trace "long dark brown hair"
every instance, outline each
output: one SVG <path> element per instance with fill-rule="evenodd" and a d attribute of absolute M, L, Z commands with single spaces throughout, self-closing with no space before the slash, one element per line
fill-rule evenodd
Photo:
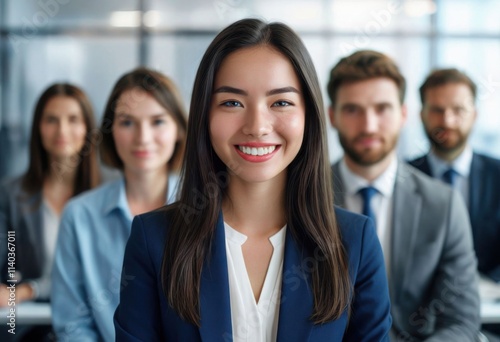
<path fill-rule="evenodd" d="M 93 188 L 99 184 L 100 180 L 100 175 L 96 152 L 96 142 L 95 138 L 96 130 L 94 115 L 91 103 L 85 93 L 78 87 L 74 85 L 66 83 L 57 83 L 48 87 L 42 94 L 36 104 L 32 126 L 30 144 L 29 167 L 22 180 L 22 187 L 25 192 L 29 194 L 33 194 L 41 191 L 45 178 L 52 172 L 64 173 L 69 168 L 77 168 L 74 184 L 74 195 Z M 50 158 L 42 143 L 40 127 L 45 108 L 48 102 L 53 98 L 58 96 L 69 97 L 77 101 L 81 109 L 86 128 L 86 132 L 84 145 L 77 155 L 73 158 L 70 165 L 60 165 L 56 163 L 50 164 Z"/>
<path fill-rule="evenodd" d="M 323 104 L 318 80 L 311 58 L 299 37 L 286 25 L 279 23 L 268 24 L 256 19 L 243 19 L 229 26 L 217 35 L 204 54 L 198 70 L 193 88 L 189 119 L 186 152 L 182 170 L 183 176 L 179 202 L 167 208 L 172 218 L 164 252 L 162 268 L 162 286 L 169 303 L 183 319 L 200 326 L 199 303 L 200 282 L 203 263 L 209 252 L 227 183 L 227 168 L 213 150 L 209 134 L 209 119 L 214 79 L 223 60 L 232 53 L 240 49 L 261 45 L 267 45 L 282 53 L 292 64 L 302 85 L 306 107 L 306 118 L 303 142 L 297 156 L 288 167 L 285 200 L 287 226 L 300 246 L 309 253 L 322 256 L 311 275 L 314 300 L 314 311 L 311 318 L 315 323 L 323 323 L 338 318 L 349 306 L 351 291 L 347 259 L 333 210 L 333 194 L 327 150 L 326 133 Z M 200 193 L 205 196 L 206 201 L 200 201 Z"/>
<path fill-rule="evenodd" d="M 112 127 L 114 122 L 116 106 L 120 97 L 124 92 L 134 89 L 145 92 L 153 97 L 161 106 L 165 108 L 177 124 L 178 138 L 175 145 L 173 154 L 171 158 L 168 162 L 169 170 L 177 171 L 180 167 L 184 154 L 187 125 L 187 120 L 181 97 L 179 92 L 173 81 L 161 73 L 144 67 L 140 67 L 121 76 L 114 86 L 108 99 L 105 109 L 101 127 L 101 131 L 103 138 L 102 143 L 100 146 L 101 157 L 104 163 L 111 167 L 123 170 L 124 164 L 118 154 L 112 134 Z"/>

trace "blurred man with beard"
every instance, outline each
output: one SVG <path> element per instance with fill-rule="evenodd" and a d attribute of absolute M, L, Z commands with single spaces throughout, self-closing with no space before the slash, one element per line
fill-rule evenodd
<path fill-rule="evenodd" d="M 344 157 L 332 167 L 336 203 L 352 211 L 365 214 L 374 220 L 384 253 L 389 281 L 393 318 L 392 341 L 473 341 L 477 338 L 480 321 L 477 285 L 476 259 L 473 251 L 470 227 L 465 205 L 459 193 L 439 181 L 433 179 L 397 159 L 396 148 L 399 135 L 407 116 L 407 111 L 404 105 L 405 81 L 398 68 L 389 57 L 374 51 L 360 51 L 342 59 L 332 70 L 328 86 L 328 92 L 331 102 L 329 114 L 332 125 L 337 129 L 340 142 L 345 152 Z"/>
<path fill-rule="evenodd" d="M 433 71 L 426 79 L 420 89 L 420 95 L 422 103 L 421 117 L 427 135 L 431 144 L 431 149 L 428 154 L 410 162 L 414 166 L 429 175 L 447 182 L 460 192 L 468 206 L 472 229 L 474 247 L 477 255 L 479 271 L 495 281 L 500 283 L 500 161 L 474 152 L 467 142 L 477 116 L 475 105 L 477 89 L 473 81 L 465 74 L 456 69 L 442 69 Z"/>
<path fill-rule="evenodd" d="M 410 162 L 414 166 L 429 175 L 442 180 L 458 190 L 462 195 L 467 204 L 472 228 L 473 242 L 478 262 L 478 269 L 482 274 L 498 283 L 500 282 L 500 161 L 484 155 L 474 152 L 468 143 L 468 139 L 478 114 L 475 105 L 477 93 L 476 84 L 464 73 L 454 68 L 434 70 L 426 79 L 420 88 L 420 96 L 422 104 L 421 116 L 425 131 L 431 144 L 429 153 Z M 496 324 L 483 325 L 484 330 L 489 331 L 497 336 L 489 336 L 490 341 L 500 341 L 500 325 Z"/>

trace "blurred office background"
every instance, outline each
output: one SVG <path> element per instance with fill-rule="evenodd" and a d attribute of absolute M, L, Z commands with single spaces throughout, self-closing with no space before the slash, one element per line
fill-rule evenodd
<path fill-rule="evenodd" d="M 457 67 L 468 73 L 479 85 L 479 97 L 477 104 L 479 115 L 471 141 L 474 148 L 486 154 L 500 158 L 500 0 L 203 0 L 0 0 L 0 178 L 22 173 L 27 165 L 30 127 L 35 103 L 41 92 L 53 82 L 67 81 L 79 85 L 90 95 L 99 123 L 105 102 L 113 84 L 121 74 L 139 65 L 155 68 L 170 76 L 180 87 L 188 109 L 192 85 L 198 64 L 205 49 L 218 31 L 235 20 L 246 17 L 257 17 L 270 21 L 286 22 L 300 34 L 313 57 L 325 96 L 325 108 L 328 104 L 325 90 L 330 68 L 342 57 L 358 49 L 375 49 L 391 55 L 399 64 L 408 81 L 407 100 L 409 119 L 400 140 L 399 151 L 402 158 L 414 157 L 427 151 L 428 145 L 420 124 L 418 88 L 429 71 L 437 67 Z M 330 160 L 340 158 L 341 152 L 334 130 L 329 129 Z"/>

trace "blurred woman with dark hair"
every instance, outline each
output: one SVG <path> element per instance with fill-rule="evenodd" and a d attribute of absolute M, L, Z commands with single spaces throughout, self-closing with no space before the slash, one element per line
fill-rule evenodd
<path fill-rule="evenodd" d="M 16 290 L 16 302 L 31 300 L 48 300 L 50 296 L 50 275 L 61 213 L 65 205 L 70 198 L 98 185 L 100 178 L 94 136 L 96 128 L 91 104 L 85 93 L 73 84 L 59 83 L 51 86 L 44 91 L 36 105 L 32 126 L 30 145 L 29 168 L 23 176 L 3 183 L 0 189 L 0 252 L 1 267 L 0 306 L 8 305 L 9 293 L 5 284 L 8 279 L 17 279 Z M 9 250 L 6 239 L 8 231 L 13 231 L 16 237 L 15 250 L 15 274 L 8 273 Z"/>

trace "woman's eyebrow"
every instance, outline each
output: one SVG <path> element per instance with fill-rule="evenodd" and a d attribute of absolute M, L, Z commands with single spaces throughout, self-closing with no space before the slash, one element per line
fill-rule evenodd
<path fill-rule="evenodd" d="M 219 93 L 232 93 L 240 95 L 244 95 L 247 96 L 248 94 L 247 92 L 241 89 L 236 88 L 228 86 L 222 86 L 213 91 L 214 94 Z"/>
<path fill-rule="evenodd" d="M 248 93 L 244 90 L 228 86 L 222 86 L 218 88 L 212 93 L 232 93 L 240 95 L 248 95 Z M 285 87 L 273 89 L 266 92 L 266 96 L 268 96 L 285 93 L 292 92 L 297 93 L 301 93 L 295 87 L 290 86 L 286 87 Z"/>
<path fill-rule="evenodd" d="M 295 87 L 289 86 L 287 87 L 280 88 L 269 90 L 271 91 L 266 92 L 266 96 L 268 96 L 285 93 L 292 92 L 300 94 L 299 89 L 298 91 Z"/>

